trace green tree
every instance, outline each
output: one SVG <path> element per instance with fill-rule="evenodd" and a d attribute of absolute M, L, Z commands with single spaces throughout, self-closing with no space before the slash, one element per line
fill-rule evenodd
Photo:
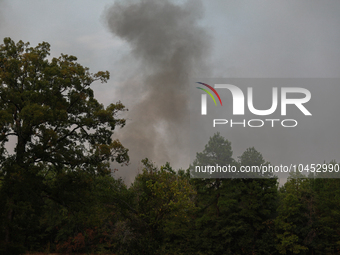
<path fill-rule="evenodd" d="M 121 179 L 115 179 L 110 176 L 98 176 L 91 182 L 92 184 L 87 190 L 88 194 L 84 194 L 83 204 L 81 210 L 76 211 L 66 208 L 55 203 L 51 200 L 47 201 L 44 215 L 39 219 L 45 230 L 46 236 L 41 244 L 47 246 L 44 250 L 50 252 L 73 253 L 71 252 L 83 253 L 112 252 L 120 254 L 129 246 L 136 240 L 135 235 L 127 225 L 127 221 L 130 216 L 129 209 L 127 205 L 132 204 L 132 197 L 126 186 Z"/>
<path fill-rule="evenodd" d="M 277 202 L 277 179 L 243 178 L 246 177 L 264 177 L 257 174 L 253 175 L 240 175 L 236 172 L 235 174 L 223 176 L 228 178 L 209 178 L 193 179 L 192 182 L 197 191 L 196 204 L 198 208 L 195 221 L 196 225 L 194 230 L 196 234 L 195 245 L 202 254 L 270 254 L 275 251 L 275 246 L 273 242 L 275 238 L 274 225 L 274 221 Z M 233 165 L 238 171 L 240 165 L 246 166 L 267 164 L 263 158 L 262 154 L 252 148 L 247 149 L 241 156 L 238 163 L 232 157 L 231 143 L 217 132 L 209 141 L 202 153 L 198 153 L 194 164 L 203 165 Z"/>
<path fill-rule="evenodd" d="M 261 153 L 257 151 L 254 147 L 253 147 L 246 149 L 246 150 L 239 158 L 239 164 L 243 166 L 256 167 L 268 166 L 270 162 L 266 162 L 263 157 Z M 269 172 L 262 173 L 261 171 L 256 171 L 258 172 L 253 171 L 255 172 L 250 172 L 243 175 L 242 177 L 251 178 L 261 178 L 274 177 L 273 173 Z M 258 168 L 254 168 L 254 170 L 260 169 Z"/>
<path fill-rule="evenodd" d="M 187 175 L 182 172 L 176 173 L 171 167 L 169 163 L 159 168 L 155 167 L 147 158 L 143 162 L 145 166 L 142 173 L 137 176 L 130 189 L 134 195 L 135 201 L 134 205 L 136 213 L 136 218 L 132 220 L 135 230 L 139 235 L 138 251 L 131 252 L 128 254 L 179 254 L 178 252 L 186 248 L 188 243 L 187 234 L 190 230 L 188 226 L 191 220 L 191 214 L 194 207 L 194 203 L 193 199 L 196 193 L 193 187 L 191 186 Z"/>
<path fill-rule="evenodd" d="M 310 173 L 308 178 L 300 172 L 291 173 L 287 181 L 279 191 L 279 206 L 277 210 L 277 216 L 275 221 L 277 241 L 277 249 L 282 254 L 338 254 L 340 249 L 340 242 L 339 235 L 340 229 L 339 225 L 340 219 L 339 215 L 340 209 L 339 203 L 340 193 L 340 182 L 338 178 L 328 178 L 335 177 L 337 173 L 331 172 L 326 172 L 327 168 L 325 166 L 322 172 L 314 174 L 314 172 Z M 337 162 L 329 162 L 334 166 Z"/>
<path fill-rule="evenodd" d="M 217 132 L 211 137 L 210 137 L 208 142 L 205 146 L 204 151 L 196 153 L 196 158 L 193 163 L 193 166 L 191 166 L 191 176 L 194 178 L 212 178 L 227 177 L 231 177 L 230 173 L 228 176 L 224 173 L 212 173 L 207 172 L 201 173 L 196 172 L 196 166 L 202 167 L 204 168 L 210 166 L 222 166 L 235 165 L 236 163 L 232 156 L 233 153 L 231 147 L 231 142 L 221 136 L 219 132 Z"/>
<path fill-rule="evenodd" d="M 313 180 L 314 206 L 314 213 L 317 219 L 314 224 L 315 235 L 314 233 L 313 247 L 316 251 L 315 255 L 316 254 L 339 254 L 340 248 L 340 239 L 339 235 L 340 231 L 340 178 L 317 178 Z"/>
<path fill-rule="evenodd" d="M 307 254 L 308 251 L 315 239 L 315 198 L 312 190 L 311 181 L 299 172 L 295 173 L 291 173 L 286 183 L 280 189 L 280 202 L 277 211 L 278 215 L 275 221 L 278 243 L 277 248 L 280 254 Z"/>
<path fill-rule="evenodd" d="M 241 251 L 246 254 L 272 254 L 275 250 L 275 246 L 274 242 L 275 236 L 275 228 L 274 221 L 276 216 L 276 212 L 278 200 L 278 181 L 271 173 L 263 174 L 260 172 L 247 175 L 245 176 L 249 178 L 241 178 L 234 181 L 234 190 L 235 198 L 238 202 L 237 207 L 234 209 L 236 213 L 235 217 L 242 227 L 237 231 L 235 241 L 235 251 Z M 265 161 L 261 153 L 253 147 L 247 149 L 239 158 L 239 164 L 242 166 L 262 166 L 267 165 L 270 163 Z"/>
<path fill-rule="evenodd" d="M 38 220 L 39 211 L 44 203 L 43 198 L 47 197 L 64 206 L 71 206 L 81 204 L 81 200 L 77 195 L 78 180 L 83 179 L 82 174 L 90 176 L 110 174 L 110 161 L 116 161 L 122 164 L 128 160 L 127 151 L 118 140 L 112 140 L 113 130 L 118 126 L 124 126 L 126 120 L 118 118 L 118 113 L 125 110 L 124 106 L 119 102 L 105 107 L 96 100 L 90 85 L 96 81 L 106 82 L 109 77 L 109 72 L 90 73 L 88 68 L 82 66 L 76 62 L 76 57 L 62 54 L 59 58 L 48 59 L 50 45 L 44 42 L 33 48 L 27 43 L 20 42 L 16 43 L 9 38 L 4 38 L 4 44 L 0 45 L 0 178 L 1 182 L 0 193 L 0 204 L 1 225 L 0 240 L 4 240 L 0 245 L 6 249 L 8 255 L 15 242 L 20 246 L 27 242 L 29 225 L 28 214 Z M 10 140 L 16 140 L 14 154 L 7 150 L 7 145 Z M 87 177 L 79 184 L 84 187 L 92 179 Z M 52 186 L 49 182 L 49 178 L 55 179 Z"/>

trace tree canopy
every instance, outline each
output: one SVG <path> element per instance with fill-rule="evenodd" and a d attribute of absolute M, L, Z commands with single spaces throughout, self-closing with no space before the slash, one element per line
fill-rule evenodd
<path fill-rule="evenodd" d="M 7 220 L 2 223 L 5 229 L 4 238 L 7 248 L 11 242 L 12 233 L 17 226 L 13 226 L 14 218 L 19 215 L 21 200 L 32 205 L 43 196 L 47 196 L 60 203 L 65 203 L 64 199 L 68 195 L 62 196 L 63 184 L 66 190 L 71 188 L 65 184 L 73 185 L 81 174 L 104 175 L 110 173 L 110 161 L 115 161 L 123 163 L 128 161 L 127 149 L 117 140 L 112 139 L 114 128 L 125 126 L 125 120 L 118 117 L 119 112 L 126 110 L 121 102 L 105 107 L 95 99 L 93 91 L 89 86 L 96 81 L 106 82 L 109 78 L 109 71 L 90 73 L 89 69 L 76 62 L 77 58 L 73 56 L 61 54 L 60 58 L 53 58 L 49 61 L 50 46 L 46 41 L 35 47 L 30 47 L 28 43 L 20 41 L 16 43 L 9 38 L 5 38 L 3 43 L 0 47 L 0 178 L 1 214 L 6 215 Z M 10 141 L 15 141 L 14 153 L 8 150 L 8 145 Z M 56 185 L 52 185 L 47 181 L 57 177 Z"/>

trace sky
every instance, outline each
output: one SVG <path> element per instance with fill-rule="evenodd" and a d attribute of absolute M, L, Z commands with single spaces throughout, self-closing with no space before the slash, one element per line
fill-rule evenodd
<path fill-rule="evenodd" d="M 192 158 L 188 139 L 190 131 L 187 104 L 189 88 L 192 80 L 202 78 L 339 78 L 340 58 L 340 2 L 336 0 L 317 1 L 313 0 L 279 0 L 275 1 L 263 0 L 252 1 L 238 0 L 183 1 L 155 0 L 114 1 L 110 0 L 56 0 L 0 0 L 0 39 L 10 37 L 15 41 L 22 40 L 34 46 L 43 41 L 51 43 L 51 57 L 57 57 L 62 53 L 76 56 L 79 63 L 90 68 L 92 73 L 108 70 L 112 76 L 107 84 L 94 83 L 92 87 L 98 100 L 105 105 L 121 100 L 130 111 L 126 113 L 127 125 L 122 129 L 116 130 L 115 134 L 130 151 L 131 163 L 128 167 L 113 166 L 120 169 L 115 174 L 124 178 L 127 183 L 132 182 L 135 176 L 141 169 L 140 160 L 146 157 L 160 165 L 168 161 L 176 168 L 187 168 Z M 298 154 L 305 164 L 317 156 L 327 161 L 338 158 L 338 149 L 337 131 L 339 124 L 336 112 L 337 85 L 327 93 L 327 89 L 315 83 L 310 89 L 314 91 L 316 105 L 327 105 L 327 98 L 331 98 L 332 120 L 325 119 L 325 111 L 317 111 L 312 124 L 317 130 L 303 125 L 309 135 L 299 140 L 282 134 L 276 137 L 275 143 L 265 139 L 245 139 L 248 133 L 224 134 L 232 143 L 235 159 L 247 148 L 254 146 L 261 152 L 266 160 L 280 163 L 281 156 L 273 148 L 282 148 L 286 152 L 288 146 L 299 148 L 299 153 L 284 154 L 287 162 Z M 198 151 L 203 150 L 208 138 L 204 137 L 194 144 Z"/>

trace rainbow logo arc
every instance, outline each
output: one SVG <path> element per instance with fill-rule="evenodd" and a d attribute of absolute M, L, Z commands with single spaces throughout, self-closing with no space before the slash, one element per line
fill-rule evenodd
<path fill-rule="evenodd" d="M 222 107 L 222 102 L 220 97 L 216 90 L 214 88 L 207 84 L 199 82 L 195 82 L 197 83 L 205 86 L 210 89 L 210 90 L 214 92 L 214 93 L 218 98 L 221 105 Z M 199 87 L 197 87 L 197 88 L 202 90 L 206 92 L 206 93 L 210 95 L 210 96 L 213 100 L 215 104 L 216 105 L 217 105 L 216 101 L 214 97 L 209 90 Z"/>

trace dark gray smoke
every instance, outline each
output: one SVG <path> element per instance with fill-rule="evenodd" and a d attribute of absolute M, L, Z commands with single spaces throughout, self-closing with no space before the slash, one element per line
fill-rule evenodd
<path fill-rule="evenodd" d="M 137 80 L 125 82 L 122 93 L 126 92 L 124 98 L 131 98 L 137 101 L 129 110 L 127 117 L 128 121 L 126 127 L 119 131 L 122 143 L 130 150 L 131 163 L 129 173 L 125 173 L 126 176 L 136 173 L 140 160 L 146 157 L 159 164 L 164 164 L 167 160 L 178 166 L 184 162 L 188 164 L 190 159 L 182 158 L 187 154 L 188 146 L 188 89 L 190 78 L 202 73 L 207 50 L 207 35 L 197 24 L 198 20 L 202 15 L 202 7 L 199 1 L 190 1 L 181 6 L 166 0 L 144 0 L 131 2 L 116 3 L 107 10 L 106 17 L 110 30 L 117 36 L 130 44 L 132 57 L 141 65 L 136 75 Z"/>

